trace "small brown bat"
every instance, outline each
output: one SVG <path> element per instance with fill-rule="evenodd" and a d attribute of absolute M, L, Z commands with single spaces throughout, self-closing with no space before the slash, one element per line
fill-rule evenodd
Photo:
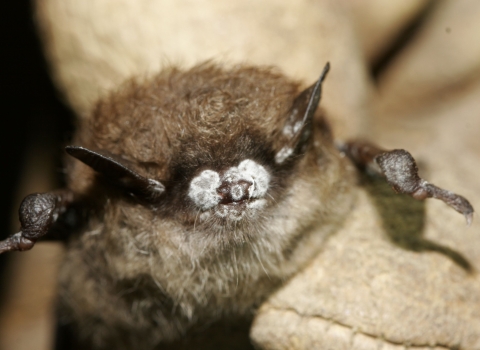
<path fill-rule="evenodd" d="M 166 69 L 151 79 L 129 82 L 98 104 L 90 117 L 81 124 L 72 145 L 65 149 L 72 157 L 67 166 L 67 188 L 56 192 L 27 196 L 20 208 L 21 231 L 0 244 L 0 252 L 30 249 L 41 236 L 57 232 L 67 240 L 68 250 L 60 274 L 59 306 L 61 322 L 71 323 L 81 342 L 95 349 L 150 349 L 162 343 L 176 340 L 195 327 L 224 319 L 249 318 L 263 300 L 306 264 L 318 251 L 324 238 L 338 227 L 351 207 L 354 170 L 349 157 L 359 166 L 367 166 L 384 175 L 396 191 L 408 193 L 419 199 L 433 196 L 445 201 L 470 220 L 474 210 L 464 198 L 429 184 L 418 177 L 415 162 L 408 152 L 401 150 L 386 152 L 366 143 L 354 142 L 335 147 L 329 127 L 318 107 L 323 82 L 329 69 L 328 63 L 318 81 L 306 90 L 273 68 L 242 66 L 225 68 L 209 62 L 185 71 L 175 68 Z"/>

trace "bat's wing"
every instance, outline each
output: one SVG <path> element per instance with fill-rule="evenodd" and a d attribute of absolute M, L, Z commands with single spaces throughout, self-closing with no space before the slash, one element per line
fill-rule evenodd
<path fill-rule="evenodd" d="M 398 149 L 389 151 L 385 151 L 370 143 L 362 141 L 353 141 L 345 144 L 340 147 L 343 152 L 359 167 L 380 175 L 384 176 L 392 188 L 398 193 L 404 193 L 409 195 L 416 199 L 422 200 L 428 198 L 435 198 L 441 200 L 457 211 L 465 216 L 468 225 L 472 223 L 474 209 L 467 199 L 462 196 L 441 188 L 429 183 L 418 175 L 418 168 L 415 160 L 410 153 L 402 149 Z"/>
<path fill-rule="evenodd" d="M 22 251 L 29 250 L 35 245 L 36 241 L 45 236 L 52 228 L 61 216 L 69 207 L 74 201 L 74 196 L 72 192 L 68 190 L 60 190 L 53 192 L 32 194 L 25 197 L 21 204 L 19 211 L 19 217 L 21 225 L 21 231 L 0 242 L 0 254 L 10 251 Z"/>

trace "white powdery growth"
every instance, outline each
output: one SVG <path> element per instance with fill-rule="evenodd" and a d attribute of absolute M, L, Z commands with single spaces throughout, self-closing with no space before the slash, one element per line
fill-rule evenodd
<path fill-rule="evenodd" d="M 288 124 L 284 126 L 283 130 L 283 134 L 288 137 L 290 138 L 293 137 L 294 134 L 292 125 Z"/>
<path fill-rule="evenodd" d="M 217 194 L 217 189 L 221 184 L 220 177 L 218 173 L 214 171 L 210 170 L 205 170 L 192 180 L 189 190 L 188 195 L 193 201 L 197 206 L 204 210 L 211 208 L 217 205 L 221 199 L 220 195 Z"/>
<path fill-rule="evenodd" d="M 153 179 L 148 179 L 149 185 L 149 189 L 154 192 L 158 195 L 164 192 L 165 188 L 165 186 L 158 181 L 157 181 Z"/>
<path fill-rule="evenodd" d="M 218 188 L 224 183 L 231 184 L 230 190 L 230 194 L 233 200 L 240 200 L 245 197 L 245 187 L 240 184 L 241 180 L 252 184 L 248 187 L 248 198 L 255 200 L 264 196 L 267 192 L 270 180 L 270 175 L 264 167 L 252 160 L 247 159 L 241 162 L 237 167 L 233 167 L 227 170 L 221 178 L 218 172 L 210 170 L 206 170 L 202 172 L 192 180 L 189 190 L 188 195 L 199 208 L 206 210 L 214 207 L 219 204 L 221 197 L 217 192 Z M 219 207 L 216 214 L 220 216 L 234 216 L 240 218 L 244 215 L 239 208 L 230 208 L 228 204 Z M 264 206 L 264 199 L 261 203 L 253 204 L 253 201 L 247 207 L 251 209 L 258 209 Z"/>
<path fill-rule="evenodd" d="M 244 195 L 244 191 L 242 187 L 243 186 L 238 185 L 234 185 L 231 189 L 230 191 L 231 195 L 234 200 L 240 200 Z"/>
<path fill-rule="evenodd" d="M 297 121 L 294 126 L 293 129 L 293 133 L 296 134 L 299 132 L 303 125 L 303 121 Z"/>
<path fill-rule="evenodd" d="M 241 178 L 242 180 L 242 175 L 238 168 L 239 167 L 233 167 L 228 170 L 225 173 L 222 179 L 225 182 L 229 183 L 238 182 Z"/>
<path fill-rule="evenodd" d="M 253 185 L 249 189 L 249 198 L 258 198 L 264 196 L 268 189 L 270 179 L 270 175 L 264 167 L 257 163 L 252 160 L 247 159 L 241 162 L 238 167 L 238 171 L 240 172 L 243 179 L 248 180 L 249 176 L 253 181 Z"/>
<path fill-rule="evenodd" d="M 291 113 L 290 117 L 283 129 L 283 134 L 288 137 L 290 138 L 294 136 L 295 133 L 294 128 L 294 121 L 299 118 L 297 116 L 299 111 L 296 107 Z"/>
<path fill-rule="evenodd" d="M 234 221 L 238 221 L 242 219 L 243 218 L 245 214 L 245 210 L 239 209 L 241 208 L 231 207 L 227 205 L 221 205 L 215 211 L 215 215 L 221 218 L 227 218 Z"/>
<path fill-rule="evenodd" d="M 254 201 L 253 201 L 247 204 L 247 207 L 250 209 L 259 210 L 257 209 L 262 209 L 266 204 L 266 200 L 264 199 L 259 199 Z"/>
<path fill-rule="evenodd" d="M 289 147 L 285 146 L 275 155 L 275 160 L 277 164 L 281 164 L 282 163 L 293 153 L 293 149 Z"/>

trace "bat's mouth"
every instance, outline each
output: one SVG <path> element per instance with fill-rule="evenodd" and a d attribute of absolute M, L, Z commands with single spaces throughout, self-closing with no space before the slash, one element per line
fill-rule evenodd
<path fill-rule="evenodd" d="M 241 220 L 245 217 L 251 217 L 256 215 L 258 211 L 263 208 L 266 204 L 266 200 L 262 198 L 258 199 L 246 199 L 226 204 L 219 204 L 215 207 L 214 212 L 215 216 L 224 219 L 235 221 Z"/>

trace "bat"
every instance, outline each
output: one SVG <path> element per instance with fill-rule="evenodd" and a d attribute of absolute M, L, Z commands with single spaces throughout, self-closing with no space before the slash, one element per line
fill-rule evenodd
<path fill-rule="evenodd" d="M 59 317 L 63 323 L 71 325 L 83 348 L 104 349 L 148 349 L 180 339 L 201 326 L 228 319 L 251 319 L 254 311 L 270 294 L 310 261 L 319 250 L 322 240 L 337 228 L 348 213 L 354 200 L 355 166 L 383 176 L 396 192 L 406 193 L 417 199 L 432 197 L 442 200 L 466 217 L 467 223 L 472 221 L 473 208 L 465 198 L 428 183 L 419 177 L 414 158 L 405 150 L 385 151 L 370 143 L 362 141 L 335 144 L 329 125 L 319 105 L 323 83 L 330 68 L 328 63 L 317 81 L 306 89 L 274 68 L 240 65 L 228 68 L 212 63 L 204 63 L 187 70 L 169 67 L 149 79 L 129 81 L 96 105 L 90 117 L 82 121 L 72 145 L 65 148 L 70 157 L 67 166 L 67 187 L 57 191 L 26 196 L 19 210 L 21 231 L 0 243 L 0 252 L 30 250 L 39 239 L 55 236 L 65 241 L 68 249 L 59 277 Z"/>

